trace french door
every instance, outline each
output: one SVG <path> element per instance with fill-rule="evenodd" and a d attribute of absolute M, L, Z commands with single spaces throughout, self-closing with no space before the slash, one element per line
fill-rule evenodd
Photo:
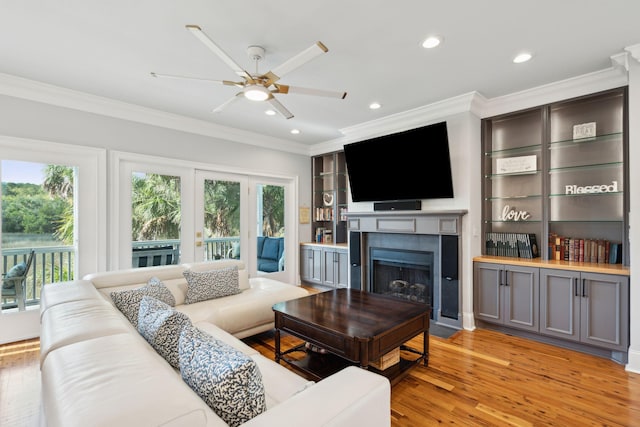
<path fill-rule="evenodd" d="M 286 252 L 287 246 L 295 246 L 295 233 L 285 233 L 293 217 L 287 208 L 292 186 L 289 180 L 224 173 L 202 170 L 195 170 L 195 215 L 194 248 L 195 260 L 232 259 L 239 259 L 245 262 L 251 276 L 266 276 L 293 283 L 295 272 L 295 256 L 287 261 Z M 289 253 L 296 253 L 290 249 Z"/>
<path fill-rule="evenodd" d="M 118 241 L 113 244 L 111 269 L 134 268 L 220 259 L 238 259 L 244 262 L 251 276 L 265 276 L 295 284 L 297 262 L 295 216 L 295 179 L 264 176 L 204 169 L 201 165 L 177 164 L 169 159 L 162 159 L 118 153 L 112 162 L 119 168 L 113 173 L 119 177 L 119 183 L 114 189 L 113 198 L 117 211 L 112 213 L 112 226 Z"/>
<path fill-rule="evenodd" d="M 80 278 L 87 273 L 104 270 L 106 255 L 106 218 L 105 212 L 106 199 L 102 197 L 106 192 L 105 168 L 106 158 L 104 150 L 72 146 L 50 142 L 0 136 L 0 176 L 2 180 L 2 228 L 0 267 L 3 274 L 21 266 L 26 270 L 21 279 L 7 284 L 10 289 L 3 289 L 0 310 L 0 343 L 9 342 L 39 336 L 39 305 L 41 288 L 52 283 Z"/>

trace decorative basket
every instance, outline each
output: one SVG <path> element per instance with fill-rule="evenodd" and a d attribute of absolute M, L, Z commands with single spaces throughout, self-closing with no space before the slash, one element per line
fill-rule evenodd
<path fill-rule="evenodd" d="M 400 349 L 401 348 L 397 347 L 384 355 L 376 361 L 370 361 L 369 365 L 379 370 L 384 370 L 399 363 L 400 361 Z"/>

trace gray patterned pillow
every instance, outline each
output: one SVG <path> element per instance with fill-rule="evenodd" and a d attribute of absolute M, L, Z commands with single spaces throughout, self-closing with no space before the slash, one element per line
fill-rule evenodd
<path fill-rule="evenodd" d="M 160 279 L 153 277 L 141 288 L 119 291 L 114 291 L 110 293 L 111 298 L 116 306 L 136 328 L 138 325 L 138 317 L 140 302 L 145 295 L 153 297 L 171 306 L 175 306 L 175 298 L 171 292 Z"/>
<path fill-rule="evenodd" d="M 179 358 L 178 347 L 180 335 L 184 327 L 191 326 L 191 322 L 188 316 L 174 309 L 167 304 L 152 297 L 144 296 L 141 301 L 138 322 L 138 331 L 156 351 L 160 355 L 175 368 L 179 370 Z"/>
<path fill-rule="evenodd" d="M 180 369 L 183 380 L 230 426 L 235 427 L 248 421 L 266 410 L 266 404 L 264 388 L 261 374 L 257 365 L 250 357 L 195 327 L 191 326 L 183 329 L 179 343 L 179 351 Z"/>
<path fill-rule="evenodd" d="M 202 272 L 197 272 L 190 270 L 183 271 L 183 274 L 187 281 L 187 291 L 185 299 L 185 304 L 189 304 L 236 294 L 240 293 L 238 275 L 238 266 L 229 267 Z"/>

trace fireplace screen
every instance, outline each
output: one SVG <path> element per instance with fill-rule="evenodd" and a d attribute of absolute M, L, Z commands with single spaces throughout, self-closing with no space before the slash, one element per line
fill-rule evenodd
<path fill-rule="evenodd" d="M 413 301 L 425 303 L 433 307 L 433 252 L 427 252 L 381 249 L 373 249 L 371 255 L 372 277 L 371 292 L 389 295 Z"/>

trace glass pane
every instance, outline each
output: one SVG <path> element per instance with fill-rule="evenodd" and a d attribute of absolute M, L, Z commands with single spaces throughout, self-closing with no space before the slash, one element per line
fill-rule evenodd
<path fill-rule="evenodd" d="M 284 271 L 284 263 L 285 259 L 284 246 L 285 229 L 284 204 L 284 187 L 275 185 L 265 185 L 259 184 L 257 187 L 257 205 L 258 213 L 257 217 L 260 222 L 257 227 L 257 270 L 261 272 L 271 272 Z"/>
<path fill-rule="evenodd" d="M 132 266 L 136 268 L 161 265 L 178 264 L 180 255 L 180 234 L 181 212 L 180 177 L 147 173 L 133 172 L 132 180 Z"/>
<path fill-rule="evenodd" d="M 204 210 L 205 248 L 205 260 L 227 258 L 240 259 L 240 182 L 204 179 Z"/>
<path fill-rule="evenodd" d="M 67 166 L 7 160 L 2 160 L 2 272 L 5 276 L 2 285 L 2 312 L 21 311 L 39 304 L 41 286 L 44 284 L 73 279 L 75 257 L 74 240 L 74 182 L 75 168 Z"/>

